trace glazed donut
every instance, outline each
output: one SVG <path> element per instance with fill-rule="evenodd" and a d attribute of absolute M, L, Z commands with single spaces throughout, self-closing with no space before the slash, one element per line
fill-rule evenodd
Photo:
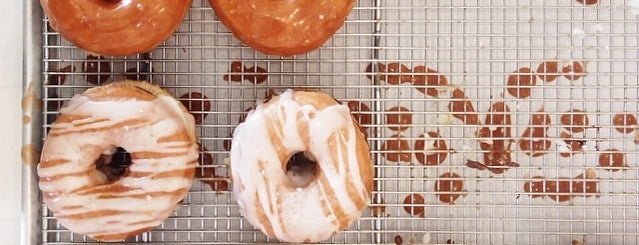
<path fill-rule="evenodd" d="M 149 230 L 163 222 L 177 207 L 177 203 L 185 197 L 192 183 L 198 156 L 198 145 L 196 141 L 194 119 L 178 101 L 159 87 L 144 82 L 130 81 L 122 81 L 90 89 L 80 95 L 76 95 L 65 108 L 61 109 L 60 114 L 51 127 L 42 150 L 41 160 L 37 168 L 40 188 L 44 202 L 63 226 L 74 232 L 84 234 L 99 241 L 120 241 L 126 238 Z M 99 170 L 110 162 L 117 146 L 126 150 L 130 156 L 130 164 L 120 177 L 114 179 L 112 173 Z"/>
<path fill-rule="evenodd" d="M 357 0 L 303 0 L 283 1 L 261 0 L 227 1 L 209 0 L 210 4 L 221 21 L 238 39 L 254 49 L 263 53 L 285 56 L 307 53 L 320 47 L 342 26 Z"/>
<path fill-rule="evenodd" d="M 264 104 L 258 105 L 234 131 L 230 155 L 230 166 L 233 185 L 233 193 L 245 218 L 269 236 L 288 242 L 316 242 L 324 240 L 346 228 L 356 219 L 360 217 L 362 210 L 368 205 L 373 182 L 373 168 L 367 143 L 357 124 L 351 115 L 347 105 L 340 104 L 324 93 L 288 90 L 280 95 L 272 98 Z M 290 158 L 304 153 L 316 170 L 307 172 L 308 182 L 292 178 Z"/>
<path fill-rule="evenodd" d="M 148 52 L 170 36 L 177 28 L 184 18 L 193 0 L 131 0 L 127 1 L 121 0 L 40 0 L 42 6 L 48 17 L 51 27 L 57 31 L 66 39 L 78 47 L 94 54 L 109 55 L 127 55 Z"/>

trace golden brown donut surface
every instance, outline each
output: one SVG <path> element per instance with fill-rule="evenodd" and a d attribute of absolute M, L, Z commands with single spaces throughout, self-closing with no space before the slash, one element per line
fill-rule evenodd
<path fill-rule="evenodd" d="M 356 2 L 355 0 L 208 0 L 215 12 L 224 25 L 240 40 L 255 49 L 266 54 L 288 56 L 306 53 L 318 48 L 326 42 L 343 24 Z"/>
<path fill-rule="evenodd" d="M 149 51 L 166 39 L 175 31 L 185 16 L 193 0 L 41 0 L 41 5 L 48 16 L 50 25 L 65 38 L 80 48 L 92 53 L 107 55 L 127 55 Z"/>

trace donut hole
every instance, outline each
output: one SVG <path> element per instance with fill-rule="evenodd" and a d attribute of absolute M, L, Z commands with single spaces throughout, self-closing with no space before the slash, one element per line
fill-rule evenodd
<path fill-rule="evenodd" d="M 287 162 L 286 169 L 286 174 L 287 178 L 294 188 L 304 188 L 310 185 L 315 179 L 317 175 L 317 171 L 318 165 L 316 159 L 312 153 L 308 152 L 297 152 L 292 155 Z"/>
<path fill-rule="evenodd" d="M 96 169 L 104 174 L 107 178 L 109 182 L 113 182 L 117 181 L 124 176 L 128 168 L 132 163 L 131 156 L 124 148 L 120 147 L 116 147 L 106 151 L 100 156 L 96 162 Z"/>

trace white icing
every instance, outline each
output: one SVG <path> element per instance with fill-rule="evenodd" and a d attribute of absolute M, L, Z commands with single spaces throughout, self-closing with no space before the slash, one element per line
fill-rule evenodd
<path fill-rule="evenodd" d="M 431 237 L 429 232 L 428 232 L 424 233 L 424 234 L 422 238 L 421 244 L 428 245 L 426 244 L 430 244 Z"/>
<path fill-rule="evenodd" d="M 181 109 L 179 102 L 168 96 L 160 96 L 151 101 L 128 100 L 120 99 L 116 101 L 93 101 L 81 94 L 71 100 L 68 106 L 61 110 L 62 114 L 92 116 L 85 119 L 62 123 L 55 123 L 43 147 L 41 162 L 57 159 L 67 159 L 69 162 L 53 166 L 38 166 L 38 174 L 41 179 L 40 188 L 45 194 L 44 200 L 50 210 L 58 217 L 61 224 L 72 231 L 88 235 L 92 237 L 124 233 L 158 225 L 174 211 L 177 202 L 186 196 L 170 192 L 181 190 L 189 190 L 193 180 L 184 176 L 177 176 L 154 178 L 153 175 L 179 170 L 187 170 L 195 168 L 198 155 L 198 147 L 194 140 L 175 142 L 157 142 L 160 138 L 173 135 L 186 129 L 191 134 L 194 130 L 193 117 Z M 104 175 L 95 168 L 94 163 L 101 153 L 112 154 L 115 146 L 122 147 L 130 153 L 143 152 L 173 153 L 177 155 L 147 159 L 133 159 L 129 171 L 153 173 L 149 176 L 137 178 L 125 176 L 113 184 L 131 188 L 123 192 L 109 193 L 80 194 L 72 192 L 80 188 L 97 187 L 108 183 Z M 108 127 L 132 119 L 143 119 L 144 123 L 89 133 L 81 133 L 76 131 Z M 63 218 L 69 215 L 97 212 L 106 210 L 115 210 L 128 212 L 120 214 L 104 215 L 92 218 Z M 77 172 L 78 176 L 65 176 L 55 180 L 45 181 L 50 178 Z M 154 192 L 166 192 L 171 194 L 163 195 L 153 194 L 143 195 Z M 47 197 L 46 193 L 59 193 L 53 198 Z M 100 198 L 102 194 L 109 194 L 116 197 Z M 78 123 L 97 122 L 84 125 Z M 132 195 L 141 195 L 141 197 L 129 197 Z M 68 134 L 56 135 L 69 132 L 77 132 Z M 80 174 L 89 171 L 84 175 Z"/>
<path fill-rule="evenodd" d="M 432 138 L 428 133 L 423 134 L 424 146 L 423 153 L 426 155 L 433 155 L 437 153 L 439 153 L 435 151 L 439 151 L 439 148 L 435 146 L 437 142 L 437 139 Z"/>
<path fill-rule="evenodd" d="M 556 142 L 555 143 L 559 152 L 564 153 L 571 152 L 571 146 L 564 141 L 565 140 L 558 139 L 554 141 Z"/>
<path fill-rule="evenodd" d="M 231 172 L 233 180 L 233 191 L 243 214 L 252 224 L 267 233 L 265 223 L 258 216 L 260 212 L 264 213 L 272 227 L 274 234 L 278 239 L 289 242 L 320 241 L 327 239 L 339 229 L 339 222 L 335 220 L 333 207 L 327 202 L 327 198 L 335 198 L 344 212 L 348 215 L 349 223 L 358 218 L 362 213 L 352 198 L 358 198 L 368 203 L 369 195 L 360 173 L 356 147 L 357 131 L 347 106 L 336 104 L 320 110 L 311 105 L 300 104 L 293 99 L 294 91 L 288 90 L 279 96 L 276 102 L 270 102 L 264 105 L 258 105 L 234 131 L 230 157 Z M 285 147 L 290 154 L 297 152 L 308 151 L 314 155 L 318 163 L 318 173 L 327 176 L 328 186 L 322 186 L 321 182 L 316 180 L 304 188 L 294 188 L 288 181 L 283 166 L 288 159 L 280 159 L 277 153 L 278 147 Z M 279 123 L 283 128 L 277 128 L 273 134 L 280 138 L 284 146 L 273 146 L 268 130 L 269 122 Z M 339 135 L 336 141 L 337 149 L 341 151 L 342 145 L 347 152 L 332 153 L 328 141 L 330 136 Z M 298 127 L 301 122 L 307 122 L 310 142 L 305 143 Z M 360 196 L 350 197 L 346 187 L 352 185 Z M 255 208 L 257 202 L 256 195 L 262 205 L 262 211 Z M 332 189 L 335 196 L 329 196 L 324 189 Z M 335 164 L 331 155 L 339 156 Z M 264 163 L 264 169 L 260 169 L 260 161 Z M 340 131 L 345 129 L 346 135 L 341 135 Z M 323 210 L 322 205 L 327 206 L 329 210 Z M 324 211 L 330 211 L 330 215 L 325 215 Z M 372 164 L 369 161 L 361 164 Z M 347 165 L 350 173 L 346 171 Z"/>

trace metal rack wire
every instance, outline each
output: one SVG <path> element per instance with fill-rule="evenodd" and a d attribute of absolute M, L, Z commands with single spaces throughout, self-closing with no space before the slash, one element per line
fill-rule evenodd
<path fill-rule="evenodd" d="M 64 40 L 42 20 L 42 76 L 50 80 L 65 74 L 65 84 L 44 83 L 42 89 L 44 123 L 33 126 L 46 133 L 58 112 L 58 104 L 94 85 L 87 83 L 87 75 L 111 75 L 106 82 L 132 75 L 143 76 L 179 96 L 193 92 L 204 94 L 211 101 L 211 111 L 200 111 L 206 118 L 197 129 L 201 145 L 208 149 L 201 154 L 210 154 L 213 164 L 200 167 L 199 171 L 214 167 L 217 176 L 199 177 L 179 210 L 158 228 L 127 241 L 172 244 L 190 243 L 219 243 L 224 244 L 276 242 L 255 229 L 242 218 L 228 190 L 213 190 L 201 180 L 228 180 L 225 143 L 244 111 L 271 90 L 279 91 L 288 88 L 309 88 L 321 90 L 344 102 L 355 101 L 367 104 L 371 109 L 371 122 L 365 122 L 376 170 L 376 187 L 371 206 L 355 224 L 326 243 L 396 243 L 400 236 L 404 243 L 509 244 L 568 244 L 574 241 L 598 244 L 639 244 L 639 178 L 636 164 L 639 152 L 633 133 L 623 135 L 612 126 L 613 116 L 621 112 L 636 115 L 639 108 L 639 21 L 632 1 L 606 0 L 589 6 L 574 0 L 539 1 L 474 0 L 470 1 L 360 0 L 342 29 L 320 50 L 290 58 L 267 56 L 256 52 L 238 42 L 217 19 L 206 1 L 195 0 L 184 22 L 174 36 L 150 54 L 125 57 L 106 57 L 103 61 L 111 71 L 84 72 L 82 68 L 88 55 Z M 597 193 L 575 193 L 569 202 L 558 202 L 549 197 L 535 198 L 523 186 L 539 176 L 552 180 L 574 177 L 589 171 L 596 173 Z M 388 67 L 392 63 L 400 63 L 412 70 L 419 66 L 431 68 L 447 78 L 448 86 L 425 87 L 436 90 L 436 97 L 420 92 L 413 83 L 390 84 L 388 70 L 382 71 L 376 65 L 368 72 L 366 66 L 378 63 Z M 555 82 L 544 82 L 535 73 L 536 85 L 530 86 L 531 96 L 522 100 L 509 93 L 508 78 L 521 67 L 528 67 L 534 74 L 541 62 L 558 60 L 559 70 Z M 468 167 L 468 160 L 482 162 L 485 151 L 479 146 L 486 141 L 511 141 L 510 156 L 519 165 L 500 174 Z M 551 146 L 543 156 L 531 157 L 517 147 L 536 112 L 543 109 L 553 121 L 541 140 L 550 140 Z M 92 243 L 90 239 L 70 232 L 59 225 L 42 203 L 33 203 L 41 209 L 41 244 Z M 561 156 L 568 144 L 561 136 L 567 129 L 560 123 L 562 114 L 573 115 L 572 109 L 583 109 L 590 121 L 582 133 L 574 133 L 573 137 L 581 142 L 582 150 L 569 157 Z M 423 165 L 417 160 L 415 143 L 427 132 L 437 132 L 447 145 L 445 158 L 437 165 Z M 501 125 L 483 126 L 490 108 L 497 101 L 510 106 L 512 123 L 501 126 L 513 132 L 511 136 L 478 137 L 477 131 L 484 127 L 494 130 Z M 458 87 L 476 109 L 479 124 L 465 124 L 449 111 L 452 94 Z M 260 84 L 250 83 L 247 72 L 239 72 L 242 82 L 224 81 L 233 61 L 241 61 L 245 67 L 259 66 L 267 70 L 267 80 Z M 628 166 L 619 171 L 611 171 L 598 165 L 599 156 L 613 149 L 622 153 Z M 404 131 L 391 130 L 389 108 L 404 106 L 413 120 Z M 442 175 L 450 172 L 458 174 L 464 183 L 461 192 L 437 192 L 435 188 Z M 561 69 L 572 61 L 580 61 L 586 71 L 581 78 L 571 80 Z M 409 147 L 400 151 L 385 146 L 396 140 L 399 133 Z M 404 204 L 405 198 L 413 193 L 422 196 L 425 203 Z M 461 194 L 452 204 L 439 201 L 441 194 Z M 389 160 L 388 154 L 405 154 L 407 162 Z M 424 216 L 408 214 L 411 209 L 425 208 Z M 70 64 L 74 70 L 59 71 Z"/>

